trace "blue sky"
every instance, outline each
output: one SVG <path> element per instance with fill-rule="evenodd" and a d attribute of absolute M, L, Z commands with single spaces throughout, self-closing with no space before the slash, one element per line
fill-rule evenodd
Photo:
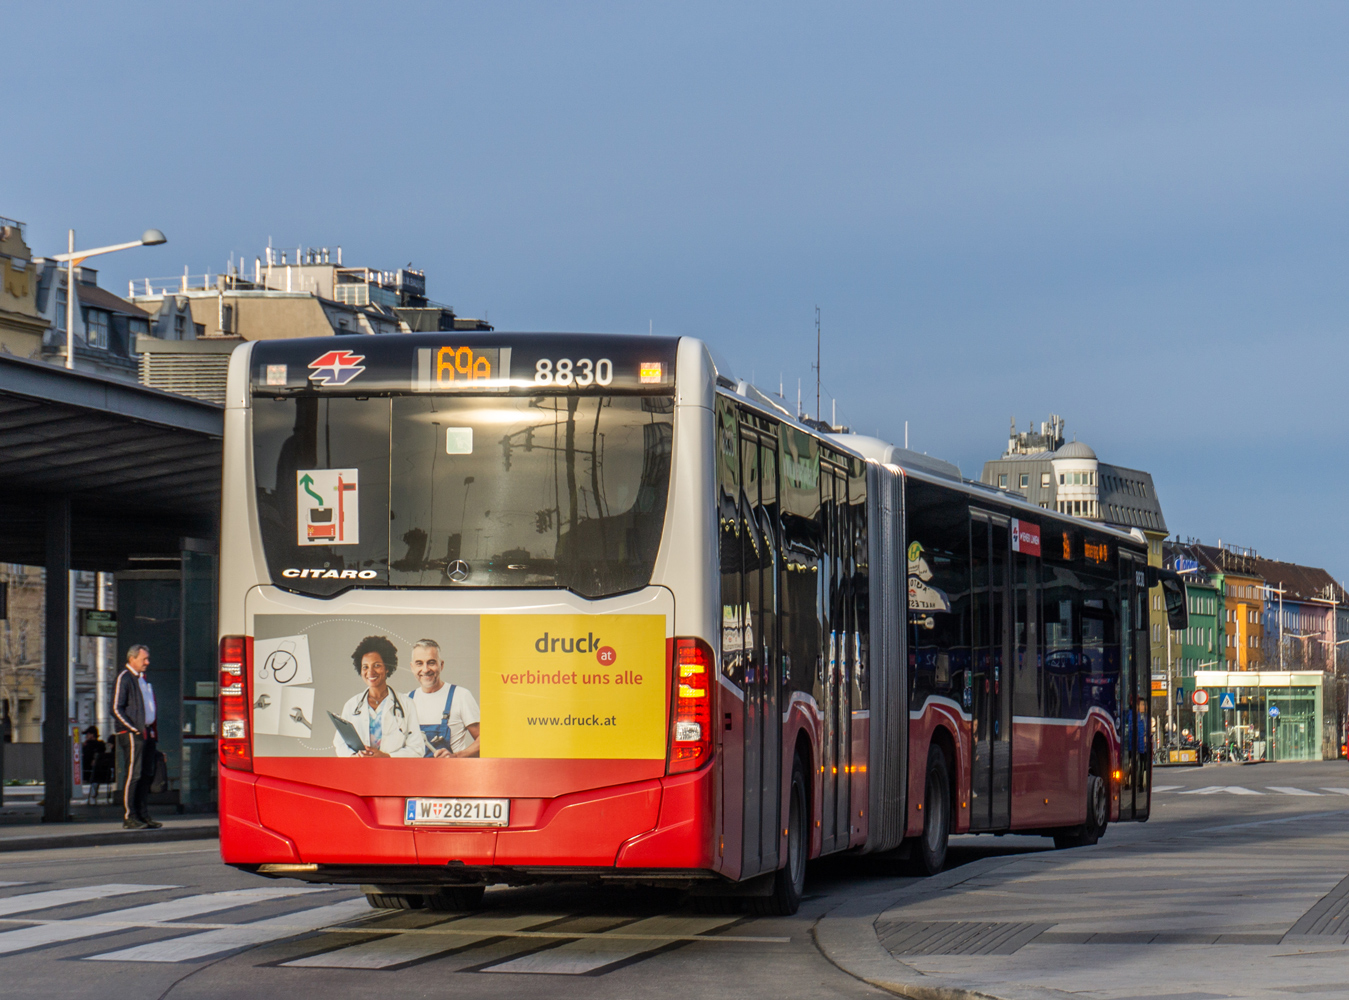
<path fill-rule="evenodd" d="M 1349 474 L 1341 461 L 1349 251 L 1349 8 L 1332 4 L 411 4 L 145 4 L 8 6 L 0 214 L 25 220 L 36 253 L 62 251 L 71 225 L 84 246 L 121 241 L 157 225 L 171 242 L 102 259 L 102 284 L 120 292 L 129 278 L 221 269 L 231 252 L 251 259 L 266 245 L 342 245 L 347 263 L 426 268 L 431 296 L 504 328 L 645 332 L 702 335 L 766 387 L 803 380 L 813 409 L 814 306 L 823 310 L 825 390 L 854 429 L 900 439 L 907 419 L 913 446 L 957 461 L 968 475 L 1003 449 L 1008 424 L 1059 414 L 1105 460 L 1153 472 L 1171 530 L 1349 574 L 1349 542 L 1340 529 Z"/>

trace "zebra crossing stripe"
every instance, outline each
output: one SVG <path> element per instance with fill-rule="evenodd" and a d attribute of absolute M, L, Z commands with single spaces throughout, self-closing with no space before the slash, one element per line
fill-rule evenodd
<path fill-rule="evenodd" d="M 1159 785 L 1153 787 L 1153 792 L 1156 793 L 1174 791 L 1183 788 L 1183 786 L 1169 785 Z"/>
<path fill-rule="evenodd" d="M 283 963 L 290 967 L 305 967 L 379 969 L 427 958 L 440 953 L 476 945 L 505 933 L 523 930 L 559 919 L 561 915 L 530 915 L 470 916 L 427 928 L 401 929 L 370 927 L 371 931 L 394 931 L 390 936 L 364 941 L 319 954 Z"/>
<path fill-rule="evenodd" d="M 669 940 L 644 941 L 618 938 L 610 939 L 602 935 L 571 941 L 558 947 L 525 955 L 483 968 L 482 972 L 581 975 L 670 944 Z M 703 934 L 738 920 L 736 916 L 659 916 L 637 921 L 620 928 L 624 935 L 644 934 L 677 936 Z"/>
<path fill-rule="evenodd" d="M 1319 797 L 1321 793 L 1288 786 L 1265 786 L 1273 791 L 1288 795 L 1305 796 L 1314 796 Z"/>
<path fill-rule="evenodd" d="M 1224 790 L 1230 794 L 1241 795 L 1263 795 L 1263 792 L 1253 790 L 1240 786 L 1227 786 Z"/>
<path fill-rule="evenodd" d="M 165 963 L 193 961 L 244 948 L 297 936 L 363 916 L 375 915 L 363 897 L 275 917 L 136 946 L 91 956 L 86 960 Z"/>
<path fill-rule="evenodd" d="M 1322 787 L 1321 791 L 1331 793 L 1349 796 L 1349 788 L 1341 787 Z"/>
<path fill-rule="evenodd" d="M 320 890 L 306 888 L 260 888 L 228 891 L 192 896 L 104 913 L 95 916 L 51 921 L 0 933 L 0 954 L 106 934 L 119 929 L 156 924 L 223 910 L 252 903 Z"/>
<path fill-rule="evenodd" d="M 1181 792 L 1180 794 L 1195 795 L 1205 795 L 1214 794 L 1225 790 L 1223 786 L 1205 786 L 1199 788 L 1189 789 Z"/>
<path fill-rule="evenodd" d="M 174 885 L 152 885 L 112 883 L 99 885 L 43 891 L 0 898 L 0 917 L 61 906 L 93 901 L 120 895 L 175 889 L 181 887 Z"/>

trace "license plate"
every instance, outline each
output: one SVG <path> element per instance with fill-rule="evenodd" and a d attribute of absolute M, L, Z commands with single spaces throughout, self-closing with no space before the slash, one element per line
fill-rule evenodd
<path fill-rule="evenodd" d="M 510 800 L 503 798 L 407 798 L 404 825 L 495 826 L 507 826 L 509 818 Z"/>

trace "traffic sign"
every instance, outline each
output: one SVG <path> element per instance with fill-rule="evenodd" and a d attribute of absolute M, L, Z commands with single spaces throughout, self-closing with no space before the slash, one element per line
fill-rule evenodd
<path fill-rule="evenodd" d="M 1224 710 L 1234 710 L 1236 707 L 1234 694 L 1231 692 L 1223 692 L 1220 697 L 1220 708 Z"/>
<path fill-rule="evenodd" d="M 1201 706 L 1207 707 L 1209 699 L 1208 691 L 1201 689 L 1196 689 L 1192 694 L 1192 702 L 1196 707 Z"/>
<path fill-rule="evenodd" d="M 79 609 L 79 621 L 80 635 L 87 637 L 100 637 L 117 638 L 117 612 L 109 610 Z"/>
<path fill-rule="evenodd" d="M 1196 704 L 1193 711 L 1197 714 L 1206 714 L 1209 710 L 1210 706 L 1206 703 L 1204 704 Z"/>
<path fill-rule="evenodd" d="M 1276 705 L 1271 705 L 1269 708 L 1269 715 L 1271 719 L 1277 719 L 1280 714 L 1280 708 Z"/>

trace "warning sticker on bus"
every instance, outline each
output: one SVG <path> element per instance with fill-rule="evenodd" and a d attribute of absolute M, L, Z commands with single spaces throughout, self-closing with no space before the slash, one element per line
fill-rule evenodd
<path fill-rule="evenodd" d="M 375 757 L 442 759 L 454 758 L 663 759 L 666 752 L 668 682 L 663 615 L 363 614 L 338 615 L 274 614 L 256 615 L 249 693 L 255 757 Z"/>
<path fill-rule="evenodd" d="M 296 470 L 296 504 L 297 544 L 302 546 L 359 544 L 359 512 L 358 469 Z"/>

